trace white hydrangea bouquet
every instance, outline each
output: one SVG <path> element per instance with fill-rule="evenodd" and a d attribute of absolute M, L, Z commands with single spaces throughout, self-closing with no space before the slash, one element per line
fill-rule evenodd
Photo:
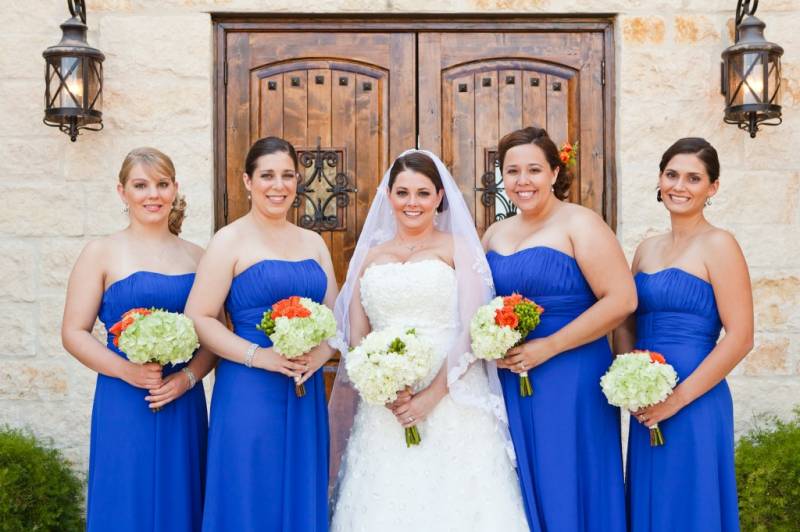
<path fill-rule="evenodd" d="M 539 325 L 544 309 L 529 299 L 525 298 L 519 294 L 512 294 L 511 296 L 497 297 L 479 308 L 470 323 L 471 344 L 474 356 L 480 359 L 489 360 L 503 359 L 509 349 L 521 343 L 535 327 Z M 533 391 L 527 371 L 523 371 L 520 375 L 520 395 L 524 397 L 532 395 Z"/>
<path fill-rule="evenodd" d="M 414 329 L 389 328 L 369 333 L 357 347 L 353 348 L 346 357 L 346 368 L 348 376 L 364 401 L 369 404 L 382 406 L 395 401 L 399 390 L 418 385 L 430 372 L 434 356 L 434 348 L 430 343 L 419 336 Z M 416 425 L 405 429 L 405 436 L 407 447 L 418 444 L 422 441 Z"/>
<path fill-rule="evenodd" d="M 600 381 L 601 387 L 610 404 L 632 411 L 638 410 L 664 401 L 672 392 L 677 383 L 678 377 L 673 367 L 667 363 L 661 354 L 644 350 L 617 355 L 612 365 Z M 663 434 L 656 423 L 650 429 L 650 446 L 659 446 L 664 444 Z"/>
<path fill-rule="evenodd" d="M 114 336 L 113 342 L 127 357 L 129 361 L 138 364 L 154 362 L 164 366 L 168 364 L 175 365 L 189 361 L 199 346 L 199 340 L 192 321 L 183 314 L 156 309 L 135 308 L 126 312 L 119 321 L 109 328 L 109 333 Z M 160 409 L 152 409 L 156 412 Z"/>
<path fill-rule="evenodd" d="M 308 298 L 292 296 L 277 302 L 268 310 L 263 313 L 262 320 L 256 327 L 267 335 L 271 341 L 276 352 L 289 359 L 297 357 L 306 353 L 324 341 L 334 336 L 336 332 L 336 323 L 333 313 L 327 306 L 315 302 Z M 304 385 L 300 384 L 295 387 L 297 397 L 302 397 L 306 394 Z"/>

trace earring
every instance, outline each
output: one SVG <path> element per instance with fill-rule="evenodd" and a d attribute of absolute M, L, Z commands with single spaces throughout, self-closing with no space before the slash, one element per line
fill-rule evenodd
<path fill-rule="evenodd" d="M 438 225 L 439 215 L 440 214 L 438 210 L 437 209 L 434 213 L 434 221 L 433 219 L 434 225 Z"/>
<path fill-rule="evenodd" d="M 707 198 L 705 202 L 705 206 L 710 206 L 712 203 L 710 198 L 711 197 Z"/>
<path fill-rule="evenodd" d="M 129 212 L 129 206 L 126 204 L 125 204 L 122 210 L 123 215 L 124 214 L 128 214 Z"/>
<path fill-rule="evenodd" d="M 251 201 L 251 196 L 249 192 L 247 195 L 248 202 L 249 201 Z"/>

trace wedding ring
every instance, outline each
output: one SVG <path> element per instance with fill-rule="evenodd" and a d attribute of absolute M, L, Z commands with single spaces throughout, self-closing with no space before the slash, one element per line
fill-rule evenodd
<path fill-rule="evenodd" d="M 410 423 L 414 421 L 414 417 L 413 416 L 409 416 L 407 421 Z"/>
<path fill-rule="evenodd" d="M 520 362 L 519 365 L 520 369 L 524 371 L 525 369 L 525 364 L 522 362 Z"/>

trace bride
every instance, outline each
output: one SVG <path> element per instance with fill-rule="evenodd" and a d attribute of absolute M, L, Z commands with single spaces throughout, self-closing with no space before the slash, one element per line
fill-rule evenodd
<path fill-rule="evenodd" d="M 494 367 L 470 356 L 469 322 L 477 307 L 489 301 L 493 291 L 491 276 L 473 222 L 459 189 L 441 161 L 428 151 L 408 150 L 396 159 L 381 183 L 362 230 L 335 311 L 342 330 L 337 347 L 344 353 L 371 331 L 391 326 L 412 327 L 434 344 L 439 357 L 419 392 L 401 392 L 393 404 L 378 407 L 359 401 L 348 381 L 344 363 L 340 364 L 330 406 L 331 410 L 334 469 L 344 440 L 349 435 L 334 490 L 332 532 L 388 531 L 527 531 L 502 396 Z M 420 445 L 406 448 L 403 428 L 417 425 L 422 440 Z"/>

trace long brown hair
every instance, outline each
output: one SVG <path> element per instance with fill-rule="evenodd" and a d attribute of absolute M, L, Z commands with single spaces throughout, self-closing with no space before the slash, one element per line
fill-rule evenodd
<path fill-rule="evenodd" d="M 502 173 L 504 159 L 508 150 L 519 145 L 534 144 L 542 150 L 552 170 L 559 169 L 555 184 L 553 186 L 554 195 L 559 199 L 563 200 L 567 198 L 572 180 L 572 176 L 567 167 L 561 160 L 558 149 L 545 129 L 536 127 L 527 127 L 507 134 L 501 139 L 498 145 L 497 161 Z"/>

